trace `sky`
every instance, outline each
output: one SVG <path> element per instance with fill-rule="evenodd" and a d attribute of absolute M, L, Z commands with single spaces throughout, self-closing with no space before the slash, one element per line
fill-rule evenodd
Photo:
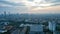
<path fill-rule="evenodd" d="M 48 13 L 49 14 L 53 14 L 60 13 L 60 0 L 0 0 L 0 13 L 3 13 L 4 11 L 12 13 L 30 13 L 28 14 L 36 13 L 39 14 L 37 13 L 41 14 L 45 14 Z"/>

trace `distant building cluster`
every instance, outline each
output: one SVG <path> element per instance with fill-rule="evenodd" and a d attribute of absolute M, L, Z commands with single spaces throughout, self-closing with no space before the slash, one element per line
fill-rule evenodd
<path fill-rule="evenodd" d="M 60 34 L 60 16 L 58 15 L 41 15 L 27 14 L 11 14 L 9 15 L 5 13 L 7 12 L 4 12 L 4 15 L 0 15 L 0 34 Z M 4 17 L 5 17 L 5 18 L 4 19 Z"/>

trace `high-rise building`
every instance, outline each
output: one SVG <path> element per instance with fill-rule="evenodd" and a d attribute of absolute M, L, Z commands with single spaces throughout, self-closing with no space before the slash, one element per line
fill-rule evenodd
<path fill-rule="evenodd" d="M 50 21 L 48 22 L 49 30 L 53 32 L 56 31 L 56 22 L 54 21 Z"/>
<path fill-rule="evenodd" d="M 4 18 L 6 18 L 6 11 L 4 11 Z"/>

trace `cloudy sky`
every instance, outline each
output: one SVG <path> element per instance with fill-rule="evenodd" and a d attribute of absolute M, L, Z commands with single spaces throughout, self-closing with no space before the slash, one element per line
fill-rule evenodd
<path fill-rule="evenodd" d="M 56 13 L 60 13 L 60 0 L 0 0 L 0 13 L 4 12 L 5 11 L 12 13 L 31 13 L 29 14 L 34 13 L 41 13 L 39 14 L 43 13 L 42 14 L 46 13 L 50 13 L 55 14 Z"/>

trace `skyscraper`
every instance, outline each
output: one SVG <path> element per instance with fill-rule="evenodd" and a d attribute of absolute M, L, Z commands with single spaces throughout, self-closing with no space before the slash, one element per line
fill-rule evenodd
<path fill-rule="evenodd" d="M 53 32 L 56 30 L 56 25 L 55 21 L 50 21 L 48 22 L 49 30 Z"/>
<path fill-rule="evenodd" d="M 6 18 L 6 11 L 4 11 L 4 18 Z"/>

